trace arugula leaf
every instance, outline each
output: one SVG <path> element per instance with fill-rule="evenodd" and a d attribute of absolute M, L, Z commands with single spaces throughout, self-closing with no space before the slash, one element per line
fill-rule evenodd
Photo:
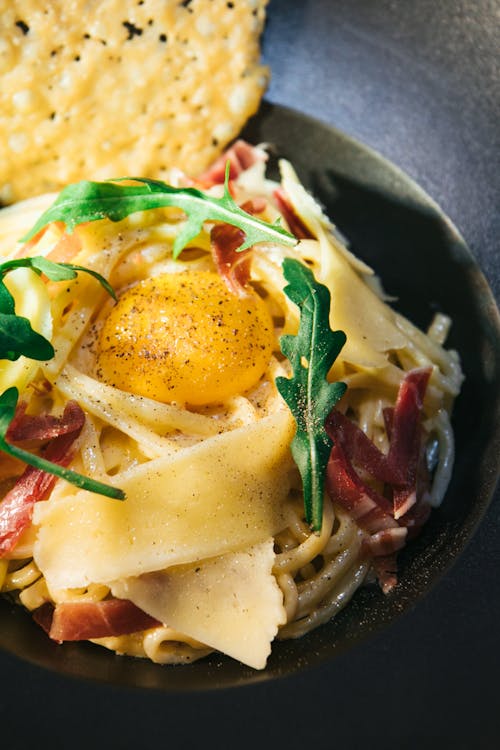
<path fill-rule="evenodd" d="M 107 218 L 112 221 L 120 221 L 135 212 L 163 207 L 173 206 L 182 209 L 187 217 L 185 225 L 174 241 L 173 256 L 177 258 L 185 246 L 201 232 L 204 221 L 219 221 L 238 227 L 245 233 L 245 241 L 237 250 L 241 251 L 259 242 L 271 242 L 293 247 L 297 242 L 296 238 L 285 230 L 279 223 L 269 224 L 250 215 L 238 206 L 229 193 L 228 184 L 229 171 L 227 167 L 223 198 L 209 197 L 197 188 L 174 188 L 161 181 L 131 177 L 105 182 L 84 181 L 70 185 L 64 188 L 52 206 L 46 211 L 23 239 L 28 241 L 47 225 L 53 222 L 63 222 L 70 234 L 78 224 Z M 134 185 L 121 185 L 124 180 L 138 182 Z"/>
<path fill-rule="evenodd" d="M 0 278 L 0 312 L 11 315 L 15 315 L 15 302 L 13 297 L 2 280 Z"/>
<path fill-rule="evenodd" d="M 15 414 L 19 393 L 16 387 L 11 387 L 5 391 L 0 396 L 0 436 L 5 437 L 9 426 Z"/>
<path fill-rule="evenodd" d="M 29 268 L 39 274 L 45 274 L 50 280 L 59 281 L 74 279 L 79 271 L 85 272 L 95 278 L 112 297 L 116 300 L 115 292 L 107 280 L 98 273 L 85 267 L 67 263 L 55 263 L 41 256 L 34 256 L 6 261 L 0 264 L 0 359 L 15 361 L 21 356 L 40 361 L 48 360 L 54 357 L 54 350 L 50 342 L 32 328 L 30 321 L 26 318 L 15 314 L 15 301 L 3 281 L 4 276 L 10 271 L 22 267 Z"/>
<path fill-rule="evenodd" d="M 55 263 L 40 256 L 34 256 L 7 261 L 0 264 L 0 359 L 13 361 L 24 355 L 32 360 L 44 361 L 53 358 L 55 353 L 51 342 L 33 329 L 29 319 L 15 314 L 15 301 L 2 279 L 8 272 L 21 267 L 30 268 L 39 274 L 44 273 L 50 280 L 57 281 L 74 279 L 79 271 L 85 272 L 96 278 L 111 296 L 116 299 L 114 291 L 107 280 L 95 271 L 76 265 L 64 263 Z M 125 495 L 123 491 L 117 488 L 97 481 L 35 455 L 7 442 L 5 438 L 10 422 L 14 416 L 19 394 L 17 388 L 12 387 L 0 394 L 0 450 L 34 467 L 59 477 L 83 489 L 117 499 L 124 499 Z"/>
<path fill-rule="evenodd" d="M 312 272 L 302 263 L 294 259 L 286 258 L 283 263 L 283 272 L 288 284 L 284 290 L 287 295 L 300 309 L 300 324 L 297 336 L 287 335 L 281 337 L 280 344 L 282 352 L 292 364 L 293 374 L 292 378 L 276 377 L 277 388 L 291 410 L 297 424 L 297 430 L 291 445 L 292 454 L 302 477 L 306 520 L 315 532 L 321 531 L 325 473 L 328 460 L 333 443 L 326 433 L 324 422 L 330 411 L 346 390 L 346 385 L 340 382 L 330 383 L 325 378 L 346 340 L 344 331 L 332 331 L 329 324 L 330 293 L 327 287 L 316 281 Z"/>
<path fill-rule="evenodd" d="M 120 221 L 134 212 L 163 207 L 173 206 L 183 210 L 187 218 L 173 245 L 173 255 L 176 259 L 184 247 L 199 234 L 205 221 L 219 221 L 238 227 L 245 233 L 245 240 L 240 247 L 240 251 L 260 242 L 272 242 L 293 247 L 298 241 L 277 222 L 269 224 L 247 213 L 235 203 L 229 192 L 229 162 L 227 163 L 223 197 L 213 198 L 194 188 L 175 188 L 159 181 L 137 178 L 123 178 L 119 180 L 104 182 L 83 181 L 66 187 L 53 204 L 39 219 L 23 240 L 27 242 L 51 222 L 63 222 L 70 234 L 78 224 L 107 218 L 113 221 Z M 14 301 L 3 281 L 5 274 L 14 268 L 27 267 L 55 281 L 73 279 L 78 271 L 89 273 L 116 299 L 113 289 L 104 278 L 90 269 L 66 263 L 54 263 L 42 257 L 35 256 L 8 261 L 0 265 L 0 358 L 15 359 L 23 354 L 34 359 L 48 359 L 55 355 L 52 345 L 32 329 L 28 320 L 16 315 Z M 29 464 L 64 478 L 80 487 L 113 497 L 123 497 L 122 491 L 100 483 L 40 458 L 6 442 L 5 435 L 15 411 L 18 395 L 17 388 L 10 388 L 0 396 L 0 450 L 17 457 Z M 122 185 L 123 180 L 134 181 L 133 185 Z"/>
<path fill-rule="evenodd" d="M 80 488 L 115 499 L 125 500 L 125 493 L 120 489 L 95 480 L 33 454 L 7 442 L 5 438 L 9 426 L 14 416 L 19 394 L 17 388 L 12 387 L 0 394 L 0 450 L 36 468 L 66 480 Z"/>
<path fill-rule="evenodd" d="M 0 358 L 14 361 L 23 355 L 35 360 L 42 361 L 51 359 L 54 355 L 54 350 L 51 343 L 40 334 L 33 330 L 30 321 L 26 318 L 12 314 L 6 314 L 0 311 Z"/>
<path fill-rule="evenodd" d="M 42 256 L 34 256 L 11 260 L 0 264 L 0 276 L 4 276 L 8 272 L 17 268 L 24 267 L 29 268 L 39 274 L 43 274 L 53 281 L 58 281 L 71 280 L 77 277 L 77 272 L 84 272 L 96 279 L 112 298 L 116 301 L 116 295 L 113 288 L 106 279 L 97 272 L 91 269 L 81 266 L 69 263 L 57 263 L 49 260 Z M 0 306 L 2 303 L 2 291 L 0 288 Z"/>

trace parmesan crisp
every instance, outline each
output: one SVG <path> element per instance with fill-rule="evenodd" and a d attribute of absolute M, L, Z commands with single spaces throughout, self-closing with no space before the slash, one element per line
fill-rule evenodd
<path fill-rule="evenodd" d="M 84 178 L 97 180 L 129 175 L 162 179 L 173 165 L 193 176 L 203 171 L 239 133 L 248 118 L 256 112 L 267 84 L 268 70 L 260 64 L 260 36 L 264 25 L 267 0 L 54 0 L 47 4 L 35 0 L 0 0 L 0 202 L 9 203 L 48 191 L 58 190 L 67 184 Z"/>

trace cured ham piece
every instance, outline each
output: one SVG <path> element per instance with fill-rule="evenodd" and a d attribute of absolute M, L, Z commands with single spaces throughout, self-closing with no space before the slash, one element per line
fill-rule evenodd
<path fill-rule="evenodd" d="M 388 455 L 383 454 L 357 425 L 336 409 L 332 410 L 325 423 L 325 429 L 334 442 L 326 472 L 326 489 L 331 498 L 349 512 L 351 516 L 369 535 L 363 548 L 373 559 L 373 566 L 383 592 L 388 593 L 397 583 L 396 553 L 405 545 L 406 541 L 416 535 L 428 518 L 431 509 L 427 499 L 429 476 L 425 460 L 421 419 L 424 398 L 431 371 L 430 367 L 410 371 L 402 381 L 394 408 L 384 410 L 384 419 L 389 442 Z M 378 492 L 362 479 L 358 470 L 383 486 Z"/>
<path fill-rule="evenodd" d="M 369 535 L 363 546 L 364 552 L 373 559 L 373 566 L 382 590 L 387 594 L 397 583 L 397 566 L 395 553 L 405 545 L 408 530 L 402 527 L 392 516 L 392 503 L 363 482 L 346 456 L 339 443 L 333 446 L 327 467 L 326 482 L 326 489 L 330 497 L 344 508 Z M 382 564 L 377 563 L 379 558 L 391 561 L 390 576 Z"/>
<path fill-rule="evenodd" d="M 34 440 L 47 440 L 68 433 L 74 432 L 76 426 L 84 417 L 83 412 L 75 402 L 69 402 L 66 407 L 62 416 L 58 417 L 49 414 L 39 415 L 29 415 L 25 413 L 27 405 L 22 401 L 17 407 L 15 415 L 10 424 L 6 434 L 7 442 L 18 442 Z"/>
<path fill-rule="evenodd" d="M 57 478 L 53 475 L 29 465 L 0 503 L 0 558 L 4 557 L 13 550 L 22 534 L 31 522 L 35 502 L 44 499 L 51 491 Z M 12 430 L 19 440 L 27 435 L 37 434 L 37 439 L 52 438 L 41 452 L 42 457 L 61 466 L 67 466 L 72 458 L 71 448 L 82 430 L 85 419 L 84 411 L 74 402 L 69 402 L 66 406 L 63 414 L 59 421 L 60 431 L 57 430 L 57 418 L 52 418 L 47 422 L 47 416 L 40 417 L 40 429 L 34 427 L 33 421 L 36 417 L 28 417 L 23 413 L 19 416 L 17 426 Z M 44 424 L 47 432 L 43 432 L 42 425 Z M 26 430 L 22 429 L 25 424 Z"/>
<path fill-rule="evenodd" d="M 65 226 L 63 222 L 57 221 L 44 226 L 39 232 L 26 243 L 20 247 L 13 257 L 17 258 L 21 258 L 29 256 L 33 254 L 32 250 L 40 240 L 41 238 L 50 229 L 58 231 L 60 238 L 54 245 L 47 255 L 47 259 L 57 263 L 70 262 L 81 249 L 81 241 L 76 231 L 70 235 L 65 233 Z"/>
<path fill-rule="evenodd" d="M 273 192 L 273 196 L 277 204 L 279 210 L 284 217 L 289 227 L 290 231 L 294 234 L 297 239 L 309 239 L 313 238 L 313 234 L 309 230 L 300 217 L 296 213 L 285 191 L 280 187 Z"/>
<path fill-rule="evenodd" d="M 400 525 L 405 527 L 408 531 L 407 538 L 409 540 L 417 536 L 421 529 L 428 519 L 432 509 L 425 495 L 423 497 L 418 499 L 416 504 L 402 517 L 398 521 Z"/>
<path fill-rule="evenodd" d="M 259 197 L 255 197 L 244 202 L 240 207 L 245 211 L 251 215 L 262 213 L 266 209 L 267 203 L 266 199 L 260 196 Z"/>
<path fill-rule="evenodd" d="M 379 450 L 358 425 L 335 408 L 326 419 L 325 426 L 326 431 L 335 443 L 341 444 L 345 453 L 353 464 L 366 472 L 379 481 L 392 484 L 402 481 L 403 476 L 399 469 L 389 464 L 387 456 Z"/>
<path fill-rule="evenodd" d="M 266 160 L 266 156 L 263 151 L 247 143 L 246 141 L 239 139 L 216 160 L 209 169 L 197 178 L 197 182 L 202 183 L 204 187 L 209 187 L 216 184 L 223 184 L 225 180 L 225 175 L 226 165 L 229 160 L 230 166 L 229 178 L 232 180 L 236 179 L 241 173 L 252 166 L 257 162 Z"/>
<path fill-rule="evenodd" d="M 250 248 L 240 252 L 236 249 L 244 243 L 245 235 L 241 229 L 227 224 L 218 224 L 213 227 L 210 234 L 212 254 L 218 271 L 231 291 L 237 294 L 241 294 L 250 277 L 251 263 Z"/>
<path fill-rule="evenodd" d="M 210 234 L 212 255 L 218 271 L 232 292 L 241 294 L 250 278 L 251 262 L 250 248 L 238 252 L 238 248 L 245 242 L 245 233 L 237 227 L 227 224 L 217 224 L 212 229 Z M 251 214 L 259 213 L 265 209 L 265 200 L 254 199 L 243 204 L 241 208 Z"/>
<path fill-rule="evenodd" d="M 405 377 L 399 390 L 391 421 L 391 428 L 390 445 L 387 460 L 393 471 L 401 475 L 402 481 L 395 483 L 394 490 L 394 517 L 398 519 L 405 515 L 408 511 L 417 501 L 417 481 L 419 466 L 421 462 L 421 451 L 422 439 L 421 416 L 426 389 L 431 373 L 431 368 L 420 368 L 409 372 Z"/>
<path fill-rule="evenodd" d="M 54 610 L 54 605 L 50 602 L 46 602 L 36 609 L 31 612 L 34 621 L 48 634 L 49 634 L 53 616 Z"/>
<path fill-rule="evenodd" d="M 330 497 L 344 508 L 358 524 L 361 528 L 371 534 L 375 534 L 383 530 L 394 528 L 399 529 L 399 525 L 392 515 L 392 503 L 386 498 L 363 482 L 353 467 L 340 444 L 335 444 L 332 449 L 326 472 L 326 488 Z"/>
<path fill-rule="evenodd" d="M 387 594 L 391 592 L 397 584 L 397 562 L 396 553 L 373 558 L 372 565 L 383 593 Z"/>
<path fill-rule="evenodd" d="M 405 545 L 407 537 L 407 529 L 397 525 L 394 527 L 384 529 L 372 535 L 368 541 L 368 548 L 374 557 L 386 557 L 402 549 Z"/>
<path fill-rule="evenodd" d="M 147 614 L 130 601 L 125 599 L 109 599 L 97 602 L 66 602 L 55 605 L 45 604 L 33 612 L 34 619 L 48 634 L 50 638 L 60 643 L 64 641 L 76 641 L 122 635 L 140 631 L 161 625 L 159 621 Z"/>

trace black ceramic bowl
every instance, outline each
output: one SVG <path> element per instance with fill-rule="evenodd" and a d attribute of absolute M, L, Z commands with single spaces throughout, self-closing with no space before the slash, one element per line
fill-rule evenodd
<path fill-rule="evenodd" d="M 330 217 L 349 240 L 351 248 L 380 274 L 386 291 L 399 298 L 394 307 L 424 328 L 438 309 L 453 317 L 453 325 L 448 345 L 460 353 L 466 379 L 454 413 L 456 440 L 456 465 L 451 485 L 443 505 L 434 511 L 421 536 L 400 555 L 400 581 L 396 591 L 386 598 L 374 587 L 359 589 L 350 604 L 332 621 L 299 640 L 275 642 L 266 670 L 257 672 L 224 657 L 212 656 L 188 666 L 167 667 L 128 657 L 119 657 L 93 644 L 53 645 L 25 612 L 4 600 L 0 602 L 0 647 L 28 661 L 66 675 L 120 685 L 171 691 L 208 690 L 275 679 L 332 659 L 380 629 L 418 602 L 460 555 L 488 507 L 497 480 L 500 445 L 500 329 L 498 311 L 490 289 L 460 235 L 440 209 L 410 178 L 372 151 L 334 129 L 297 112 L 265 103 L 257 117 L 250 122 L 243 136 L 255 143 L 264 141 L 272 145 L 273 153 L 291 160 L 305 184 L 320 199 Z"/>

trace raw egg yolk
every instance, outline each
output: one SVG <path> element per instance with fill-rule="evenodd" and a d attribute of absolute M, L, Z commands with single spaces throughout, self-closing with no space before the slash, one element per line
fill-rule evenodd
<path fill-rule="evenodd" d="M 107 317 L 99 336 L 97 355 L 97 376 L 105 382 L 123 390 L 167 403 L 174 401 L 197 405 L 205 405 L 219 402 L 249 389 L 257 383 L 267 368 L 274 344 L 273 322 L 265 303 L 252 289 L 240 296 L 230 291 L 218 273 L 200 271 L 161 275 L 142 281 L 125 292 Z"/>

